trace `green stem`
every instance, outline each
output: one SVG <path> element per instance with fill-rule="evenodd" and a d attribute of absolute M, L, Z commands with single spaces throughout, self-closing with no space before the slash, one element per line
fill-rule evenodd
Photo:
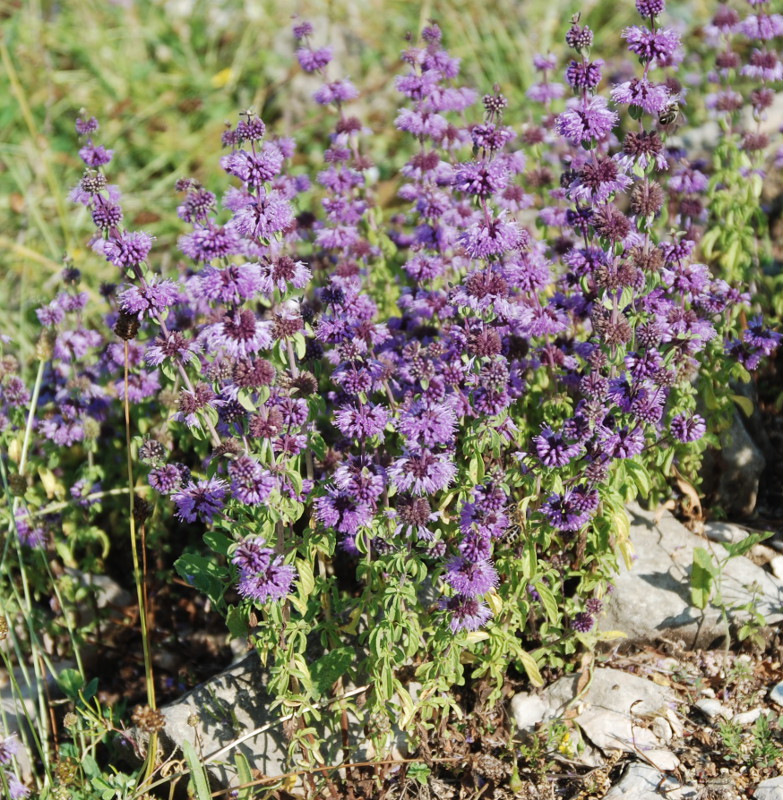
<path fill-rule="evenodd" d="M 156 703 L 147 620 L 144 586 L 144 576 L 141 569 L 134 514 L 135 497 L 134 492 L 130 415 L 129 388 L 129 345 L 126 339 L 124 345 L 124 404 L 127 469 L 129 500 L 129 519 L 132 561 L 137 594 L 142 641 L 146 688 L 149 708 L 156 709 Z M 145 777 L 145 783 L 149 778 L 154 770 L 157 757 L 157 734 L 151 733 L 149 741 Z"/>

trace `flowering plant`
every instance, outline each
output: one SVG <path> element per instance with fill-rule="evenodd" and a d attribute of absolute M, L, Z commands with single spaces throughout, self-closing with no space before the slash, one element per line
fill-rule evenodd
<path fill-rule="evenodd" d="M 90 248 L 117 268 L 118 284 L 101 289 L 110 309 L 97 329 L 84 324 L 88 298 L 72 265 L 63 273 L 67 287 L 37 314 L 43 327 L 38 378 L 31 394 L 7 357 L 2 364 L 3 435 L 7 443 L 38 437 L 29 456 L 44 461 L 50 448 L 79 448 L 90 456 L 69 493 L 79 514 L 96 514 L 95 501 L 124 466 L 114 458 L 97 464 L 101 442 L 114 429 L 127 431 L 131 529 L 164 532 L 170 519 L 202 528 L 209 551 L 180 554 L 176 570 L 225 614 L 232 635 L 250 640 L 271 673 L 271 689 L 303 718 L 291 745 L 319 758 L 309 722 L 314 701 L 348 681 L 367 686 L 361 706 L 346 698 L 339 707 L 362 717 L 379 753 L 387 746 L 392 715 L 409 731 L 458 703 L 449 689 L 467 678 L 486 678 L 498 699 L 509 668 L 540 684 L 543 669 L 562 668 L 578 647 L 591 646 L 618 557 L 631 559 L 625 502 L 663 497 L 671 474 L 693 474 L 710 433 L 696 399 L 707 388 L 726 408 L 728 378 L 741 379 L 775 350 L 781 337 L 744 312 L 751 301 L 745 272 L 720 274 L 704 262 L 726 245 L 703 207 L 732 186 L 710 182 L 709 171 L 670 140 L 688 95 L 671 74 L 684 58 L 679 35 L 659 23 L 664 0 L 637 0 L 641 23 L 622 32 L 641 69 L 603 90 L 605 63 L 591 56 L 593 32 L 576 17 L 568 30 L 565 85 L 554 80 L 555 56 L 536 56 L 540 81 L 528 90 L 532 121 L 517 128 L 504 122 L 508 102 L 497 87 L 483 97 L 459 83 L 459 62 L 443 48 L 439 26 L 430 23 L 406 50 L 396 88 L 404 100 L 394 125 L 413 142 L 390 208 L 378 205 L 377 172 L 363 144 L 370 131 L 346 109 L 359 93 L 351 81 L 328 74 L 333 56 L 306 21 L 294 25 L 299 65 L 319 82 L 313 96 L 334 122 L 316 174 L 304 172 L 293 140 L 272 135 L 252 110 L 224 131 L 221 166 L 231 182 L 221 196 L 192 179 L 179 180 L 182 262 L 161 275 L 156 242 L 143 231 L 125 227 L 119 189 L 109 182 L 112 152 L 97 141 L 98 121 L 84 114 L 77 122 L 85 171 L 71 198 L 88 210 L 96 229 Z M 27 450 L 12 457 L 13 521 L 22 547 L 63 549 L 26 478 Z M 771 50 L 753 49 L 741 73 L 759 84 L 750 97 L 759 122 L 781 68 Z M 768 40 L 783 24 L 761 4 L 746 21 L 715 21 L 714 36 Z M 739 146 L 759 177 L 766 143 L 744 131 Z M 710 106 L 722 114 L 738 111 L 721 95 Z M 716 62 L 721 81 L 731 67 L 722 49 Z M 409 670 L 421 687 L 415 695 L 403 679 Z"/>

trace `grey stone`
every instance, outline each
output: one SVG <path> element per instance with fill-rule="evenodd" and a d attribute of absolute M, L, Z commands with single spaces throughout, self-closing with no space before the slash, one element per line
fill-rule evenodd
<path fill-rule="evenodd" d="M 527 733 L 533 731 L 537 725 L 546 718 L 549 708 L 539 695 L 520 692 L 513 697 L 510 704 L 512 715 L 520 732 Z"/>
<path fill-rule="evenodd" d="M 650 728 L 659 741 L 668 744 L 673 738 L 673 730 L 671 725 L 667 720 L 662 717 L 656 717 L 652 722 Z"/>
<path fill-rule="evenodd" d="M 780 707 L 783 707 L 783 681 L 777 684 L 770 690 L 769 695 L 770 700 Z"/>
<path fill-rule="evenodd" d="M 783 776 L 771 778 L 759 783 L 753 795 L 754 800 L 783 800 Z"/>
<path fill-rule="evenodd" d="M 735 714 L 732 718 L 733 722 L 742 726 L 750 725 L 755 723 L 763 713 L 763 708 L 756 708 L 748 711 Z"/>
<path fill-rule="evenodd" d="M 165 717 L 165 725 L 159 736 L 163 757 L 182 758 L 182 744 L 187 740 L 194 746 L 209 774 L 214 787 L 228 787 L 236 782 L 235 754 L 240 753 L 247 758 L 252 768 L 269 777 L 285 774 L 293 767 L 288 761 L 288 743 L 284 735 L 284 725 L 290 719 L 284 706 L 269 710 L 275 698 L 268 691 L 269 673 L 254 650 L 219 674 L 211 678 L 174 702 L 160 709 Z M 373 757 L 372 744 L 367 740 L 357 719 L 349 711 L 348 718 L 350 743 L 353 756 L 359 761 Z M 340 763 L 343 759 L 341 736 L 325 731 L 325 726 L 314 721 L 313 726 L 325 743 L 320 751 L 326 763 Z M 392 726 L 390 746 L 396 757 L 405 757 L 407 739 L 398 727 Z M 136 729 L 130 732 L 136 753 L 127 753 L 129 760 L 135 761 L 146 752 L 147 736 Z M 348 687 L 345 693 L 346 699 L 363 693 L 367 687 L 358 688 Z M 421 687 L 413 683 L 410 688 L 414 697 Z M 323 719 L 329 719 L 330 715 L 324 712 Z"/>
<path fill-rule="evenodd" d="M 711 721 L 719 717 L 727 719 L 731 716 L 731 712 L 716 699 L 710 698 L 702 698 L 693 705 L 700 711 Z"/>
<path fill-rule="evenodd" d="M 273 777 L 285 773 L 287 746 L 281 724 L 274 724 L 277 715 L 269 713 L 269 707 L 273 700 L 266 688 L 268 684 L 268 673 L 262 666 L 257 655 L 254 651 L 224 671 L 161 709 L 165 717 L 165 726 L 160 735 L 159 740 L 165 756 L 182 757 L 181 747 L 184 741 L 189 741 L 200 755 L 214 782 L 220 786 L 228 786 L 235 775 L 233 764 L 235 752 L 243 754 L 252 766 L 266 776 Z M 136 730 L 134 737 L 142 752 L 146 751 L 146 738 Z M 189 725 L 189 720 L 198 722 L 195 727 Z M 247 733 L 259 732 L 245 738 Z M 231 746 L 241 738 L 241 743 Z"/>
<path fill-rule="evenodd" d="M 744 540 L 748 534 L 746 530 L 736 525 L 723 522 L 707 522 L 704 527 L 704 532 L 709 540 L 720 543 L 723 542 L 730 544 L 734 544 Z"/>
<path fill-rule="evenodd" d="M 109 576 L 103 575 L 89 574 L 75 568 L 66 567 L 65 572 L 75 580 L 85 586 L 93 589 L 97 608 L 101 609 L 111 606 L 126 606 L 135 600 L 130 593 Z"/>
<path fill-rule="evenodd" d="M 661 771 L 643 763 L 633 762 L 627 767 L 619 783 L 612 787 L 605 796 L 605 800 L 621 800 L 625 798 L 632 800 L 660 800 L 662 796 L 672 800 L 689 800 L 697 797 L 698 791 L 695 787 L 682 786 L 672 777 L 664 776 Z"/>
<path fill-rule="evenodd" d="M 766 465 L 766 459 L 749 434 L 739 412 L 735 409 L 730 428 L 721 434 L 720 467 L 720 476 L 718 484 L 718 501 L 726 512 L 750 516 L 754 512 L 758 493 L 759 479 Z"/>
<path fill-rule="evenodd" d="M 707 647 L 725 638 L 726 632 L 721 609 L 710 603 L 702 612 L 691 604 L 689 576 L 695 548 L 700 547 L 711 552 L 716 562 L 726 558 L 725 548 L 697 536 L 689 531 L 666 511 L 657 522 L 655 513 L 633 505 L 628 508 L 631 519 L 630 538 L 635 555 L 629 570 L 623 563 L 614 581 L 615 591 L 609 596 L 605 612 L 599 620 L 599 629 L 605 631 L 623 631 L 627 637 L 623 644 L 647 644 L 674 639 L 682 641 L 687 647 Z M 731 622 L 743 622 L 746 618 L 739 608 L 754 598 L 748 587 L 758 585 L 759 591 L 754 605 L 770 624 L 783 620 L 783 583 L 768 572 L 744 557 L 729 559 L 723 571 L 720 590 Z"/>
<path fill-rule="evenodd" d="M 679 763 L 676 757 L 664 747 L 662 742 L 647 725 L 651 718 L 665 717 L 677 698 L 671 688 L 658 685 L 641 677 L 613 669 L 597 667 L 580 695 L 576 697 L 580 675 L 563 677 L 542 691 L 541 698 L 548 709 L 544 719 L 563 716 L 569 709 L 577 714 L 572 718 L 592 744 L 605 754 L 614 749 L 641 754 L 659 768 L 665 770 L 674 769 Z"/>

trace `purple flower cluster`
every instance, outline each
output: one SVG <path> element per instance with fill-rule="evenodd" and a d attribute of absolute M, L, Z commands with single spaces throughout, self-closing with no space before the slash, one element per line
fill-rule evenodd
<path fill-rule="evenodd" d="M 153 238 L 125 228 L 119 193 L 104 177 L 112 153 L 87 139 L 81 153 L 88 169 L 72 197 L 89 208 L 96 227 L 92 249 L 119 268 L 123 285 L 107 293 L 112 309 L 105 321 L 125 342 L 110 344 L 81 326 L 82 297 L 68 290 L 38 313 L 55 340 L 47 387 L 53 408 L 39 426 L 42 435 L 67 447 L 95 436 L 117 395 L 138 404 L 159 400 L 182 448 L 174 460 L 147 442 L 150 487 L 172 500 L 179 520 L 241 529 L 270 524 L 280 533 L 274 552 L 259 537 L 243 538 L 232 554 L 242 597 L 259 603 L 286 598 L 295 574 L 283 555 L 302 551 L 302 519 L 350 556 L 372 559 L 403 553 L 441 578 L 443 629 L 472 631 L 490 621 L 494 597 L 508 589 L 498 558 L 516 554 L 512 528 L 520 525 L 546 543 L 540 555 L 556 572 L 580 566 L 591 526 L 613 498 L 612 476 L 623 471 L 621 462 L 650 463 L 655 446 L 683 448 L 705 435 L 708 421 L 697 414 L 693 380 L 705 362 L 721 353 L 750 369 L 775 351 L 781 337 L 755 318 L 741 331 L 736 310 L 749 298 L 713 275 L 699 251 L 710 168 L 667 143 L 668 135 L 688 95 L 672 73 L 682 59 L 681 37 L 661 24 L 662 0 L 638 0 L 641 23 L 622 32 L 641 73 L 617 75 L 591 53 L 593 33 L 576 18 L 565 36 L 570 50 L 563 83 L 553 81 L 559 62 L 551 55 L 535 56 L 538 81 L 527 93 L 537 120 L 520 127 L 506 123 L 508 100 L 497 87 L 483 97 L 459 83 L 459 62 L 444 49 L 440 29 L 431 23 L 403 53 L 404 72 L 395 82 L 403 101 L 394 125 L 412 141 L 390 219 L 383 219 L 375 197 L 376 170 L 366 153 L 364 125 L 347 111 L 358 92 L 347 78 L 332 75 L 332 51 L 313 45 L 315 31 L 303 20 L 293 26 L 299 64 L 318 84 L 313 96 L 333 122 L 315 179 L 302 174 L 292 139 L 275 138 L 251 110 L 224 132 L 221 166 L 233 185 L 220 195 L 191 180 L 178 181 L 181 254 L 190 262 L 175 275 L 157 275 Z M 728 67 L 761 84 L 752 101 L 759 114 L 769 106 L 768 84 L 779 79 L 780 65 L 769 41 L 779 21 L 759 6 L 751 22 L 718 18 L 710 35 L 721 43 L 740 33 L 754 40 L 743 66 Z M 6 414 L 27 402 L 25 390 L 9 377 L 0 382 Z M 574 631 L 590 630 L 595 610 L 567 614 Z M 93 137 L 98 125 L 81 120 L 79 135 Z M 525 498 L 524 520 L 512 524 L 518 499 Z M 660 235 L 662 217 L 677 233 Z M 131 376 L 124 385 L 125 352 Z"/>
<path fill-rule="evenodd" d="M 296 576 L 296 572 L 293 567 L 282 562 L 282 556 L 274 556 L 274 551 L 264 545 L 264 541 L 259 537 L 253 537 L 244 540 L 235 550 L 232 557 L 232 562 L 237 568 L 239 575 L 238 592 L 244 598 L 261 604 L 269 600 L 281 600 L 287 595 Z"/>

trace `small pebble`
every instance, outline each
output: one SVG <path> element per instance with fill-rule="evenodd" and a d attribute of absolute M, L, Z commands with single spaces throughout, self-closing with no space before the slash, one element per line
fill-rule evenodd
<path fill-rule="evenodd" d="M 783 555 L 777 555 L 771 559 L 769 563 L 774 576 L 780 580 L 783 580 Z"/>
<path fill-rule="evenodd" d="M 745 712 L 735 714 L 732 719 L 733 722 L 743 726 L 753 724 L 762 715 L 763 711 L 761 708 L 756 708 Z"/>
<path fill-rule="evenodd" d="M 662 742 L 667 744 L 673 739 L 673 733 L 671 725 L 663 717 L 655 717 L 651 725 L 651 729 L 654 735 Z"/>
<path fill-rule="evenodd" d="M 783 682 L 780 682 L 771 689 L 769 695 L 770 700 L 780 707 L 783 707 Z"/>
<path fill-rule="evenodd" d="M 534 730 L 535 726 L 545 718 L 549 709 L 545 702 L 537 695 L 533 695 L 522 692 L 514 696 L 511 702 L 511 711 L 518 728 L 522 732 L 529 732 Z"/>
<path fill-rule="evenodd" d="M 731 714 L 718 700 L 711 698 L 704 698 L 695 702 L 695 705 L 710 721 L 720 716 L 724 718 L 730 718 Z"/>

